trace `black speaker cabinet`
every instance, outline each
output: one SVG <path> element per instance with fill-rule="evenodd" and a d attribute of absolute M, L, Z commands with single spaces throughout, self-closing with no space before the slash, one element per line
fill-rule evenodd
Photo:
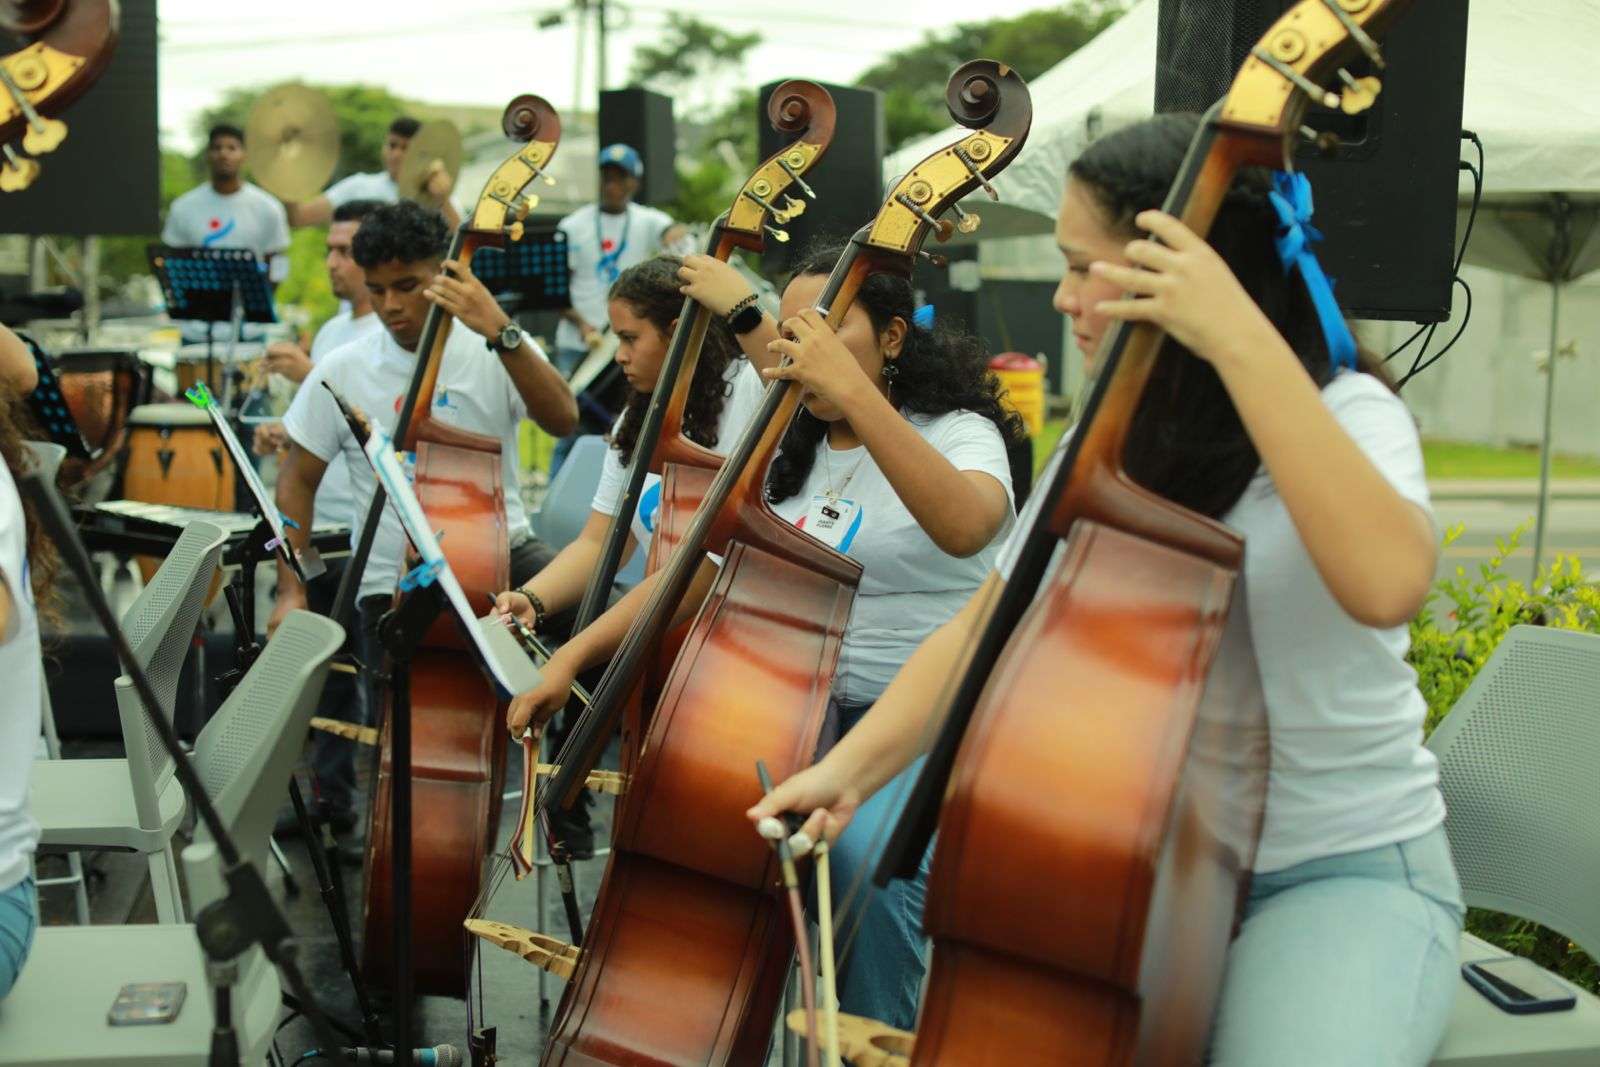
<path fill-rule="evenodd" d="M 602 148 L 615 143 L 629 144 L 639 151 L 645 167 L 636 202 L 657 205 L 673 200 L 677 194 L 675 163 L 675 123 L 671 98 L 641 87 L 601 91 L 599 109 L 599 140 Z"/>
<path fill-rule="evenodd" d="M 1394 23 L 1381 45 L 1389 69 L 1379 72 L 1384 88 L 1375 107 L 1356 117 L 1313 107 L 1306 125 L 1339 135 L 1341 145 L 1326 158 L 1309 144 L 1302 144 L 1295 163 L 1312 179 L 1316 225 L 1327 239 L 1316 248 L 1342 307 L 1351 317 L 1436 322 L 1448 318 L 1452 295 L 1457 194 L 1468 0 L 1419 0 Z M 1295 0 L 1162 0 L 1159 8 L 1155 111 L 1203 111 L 1223 96 L 1253 45 Z M 1374 73 L 1364 59 L 1347 67 L 1356 76 Z"/>
<path fill-rule="evenodd" d="M 120 0 L 120 36 L 108 68 L 86 94 L 59 116 L 68 126 L 68 137 L 57 150 L 40 158 L 42 173 L 26 191 L 0 194 L 0 233 L 31 235 L 147 235 L 159 232 L 160 163 L 157 112 L 157 29 L 156 0 Z M 0 32 L 0 56 L 15 51 L 19 42 Z"/>
<path fill-rule="evenodd" d="M 884 196 L 882 169 L 886 140 L 882 95 L 876 90 L 824 84 L 836 104 L 837 119 L 834 137 L 823 159 L 805 178 L 816 194 L 816 199 L 808 201 L 805 213 L 781 227 L 791 236 L 786 244 L 768 237 L 763 266 L 768 273 L 785 273 L 814 240 L 827 238 L 842 241 L 874 217 Z M 759 89 L 756 119 L 760 131 L 759 150 L 762 159 L 770 157 L 792 138 L 776 133 L 767 122 L 767 105 L 773 90 L 782 82 L 773 82 Z M 803 199 L 796 190 L 795 199 Z"/>

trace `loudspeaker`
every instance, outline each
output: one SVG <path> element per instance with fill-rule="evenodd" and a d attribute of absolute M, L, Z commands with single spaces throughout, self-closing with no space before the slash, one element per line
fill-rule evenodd
<path fill-rule="evenodd" d="M 1316 107 L 1308 111 L 1307 126 L 1338 135 L 1340 146 L 1327 156 L 1303 142 L 1294 161 L 1314 185 L 1315 225 L 1327 238 L 1316 248 L 1341 306 L 1350 317 L 1435 322 L 1447 320 L 1451 306 L 1468 0 L 1417 0 L 1380 42 L 1388 69 L 1374 72 L 1364 58 L 1346 68 L 1357 77 L 1378 73 L 1384 87 L 1373 109 L 1354 117 Z M 1204 111 L 1224 95 L 1249 51 L 1295 0 L 1161 0 L 1158 17 L 1155 111 Z"/>
<path fill-rule="evenodd" d="M 107 69 L 87 93 L 58 117 L 68 125 L 68 137 L 57 150 L 40 158 L 42 173 L 29 189 L 16 193 L 0 193 L 0 233 L 35 235 L 148 235 L 160 231 L 160 161 L 157 116 L 157 29 L 156 0 L 121 0 L 119 40 Z M 0 32 L 0 56 L 16 50 L 20 43 Z"/>
<path fill-rule="evenodd" d="M 882 95 L 876 90 L 824 84 L 836 106 L 835 135 L 820 163 L 804 176 L 817 198 L 806 202 L 806 212 L 780 227 L 790 235 L 790 241 L 782 244 L 768 236 L 763 265 L 768 274 L 785 273 L 813 241 L 824 238 L 842 241 L 874 217 L 882 203 L 884 192 L 882 169 L 886 140 Z M 767 104 L 779 81 L 763 86 L 758 93 L 756 120 L 758 124 L 760 158 L 767 159 L 792 139 L 773 130 L 767 120 Z M 806 199 L 795 189 L 794 199 Z"/>
<path fill-rule="evenodd" d="M 645 169 L 635 201 L 643 204 L 658 205 L 673 200 L 677 193 L 675 165 L 675 123 L 671 98 L 641 87 L 601 91 L 599 107 L 599 148 L 618 143 L 630 144 L 640 153 Z"/>

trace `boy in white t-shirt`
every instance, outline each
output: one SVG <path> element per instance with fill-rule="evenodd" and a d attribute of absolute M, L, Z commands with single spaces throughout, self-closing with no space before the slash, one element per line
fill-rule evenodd
<path fill-rule="evenodd" d="M 268 193 L 240 177 L 246 157 L 244 131 L 230 124 L 218 124 L 209 131 L 206 155 L 208 181 L 177 197 L 172 203 L 160 238 L 168 246 L 237 249 L 249 249 L 259 258 L 273 283 L 282 280 L 288 269 L 289 226 L 284 207 Z"/>
<path fill-rule="evenodd" d="M 376 483 L 362 450 L 324 384 L 329 383 L 376 428 L 391 434 L 414 370 L 423 324 L 432 303 L 454 317 L 432 400 L 433 417 L 460 429 L 497 438 L 501 443 L 513 580 L 522 580 L 554 555 L 529 533 L 518 487 L 516 432 L 525 416 L 556 436 L 570 431 L 577 421 L 576 404 L 565 382 L 469 271 L 455 277 L 440 272 L 449 232 L 440 214 L 406 201 L 373 210 L 361 223 L 351 247 L 377 316 L 386 328 L 345 344 L 315 363 L 283 420 L 290 444 L 278 476 L 277 507 L 300 528 L 289 528 L 290 540 L 303 547 L 326 467 L 341 457 L 350 475 L 353 505 L 352 544 L 356 544 Z M 371 654 L 377 621 L 388 607 L 403 564 L 406 540 L 392 509 L 387 509 L 360 577 L 361 643 Z M 278 596 L 268 632 L 291 610 L 306 606 L 305 593 L 292 573 L 280 565 Z"/>

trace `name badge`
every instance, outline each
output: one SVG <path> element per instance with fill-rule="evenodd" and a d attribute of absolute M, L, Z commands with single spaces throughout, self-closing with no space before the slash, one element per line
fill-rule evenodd
<path fill-rule="evenodd" d="M 813 495 L 807 511 L 797 524 L 800 529 L 840 552 L 848 552 L 850 545 L 859 529 L 862 517 L 859 503 L 848 499 L 834 499 L 822 494 Z"/>

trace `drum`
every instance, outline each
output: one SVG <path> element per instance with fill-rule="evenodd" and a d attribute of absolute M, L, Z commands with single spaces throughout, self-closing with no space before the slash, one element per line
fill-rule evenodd
<path fill-rule="evenodd" d="M 235 468 L 207 413 L 187 402 L 142 405 L 129 414 L 123 497 L 129 500 L 232 512 L 235 499 Z M 137 559 L 146 581 L 151 579 L 160 561 L 145 556 Z"/>
<path fill-rule="evenodd" d="M 229 344 L 218 340 L 211 348 L 209 362 L 206 343 L 187 343 L 174 355 L 173 370 L 176 381 L 175 395 L 180 397 L 197 382 L 207 380 L 211 392 L 220 399 L 224 394 L 224 378 L 229 367 L 236 368 L 240 376 L 236 381 L 236 388 L 246 391 L 261 375 L 265 344 L 258 342 L 239 342 L 233 346 L 233 362 L 228 361 Z"/>
<path fill-rule="evenodd" d="M 86 487 L 103 472 L 109 472 L 104 480 L 107 490 L 114 480 L 127 438 L 127 423 L 131 411 L 148 401 L 150 385 L 148 369 L 133 352 L 122 350 L 84 349 L 60 352 L 52 362 L 65 402 L 95 458 L 90 462 L 71 458 L 64 462 L 58 481 L 62 488 Z M 88 498 L 104 498 L 105 489 L 79 493 Z"/>

